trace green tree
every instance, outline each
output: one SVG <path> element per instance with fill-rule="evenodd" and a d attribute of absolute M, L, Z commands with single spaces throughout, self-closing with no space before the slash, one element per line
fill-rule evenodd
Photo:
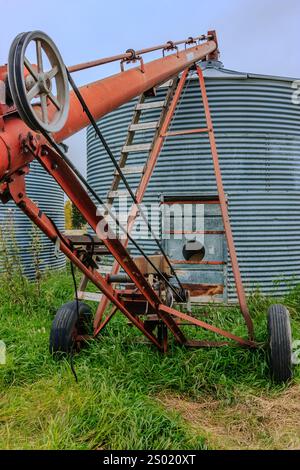
<path fill-rule="evenodd" d="M 73 229 L 79 229 L 84 228 L 82 227 L 86 225 L 86 222 L 84 218 L 75 205 L 72 205 L 72 221 Z"/>
<path fill-rule="evenodd" d="M 64 207 L 65 219 L 65 229 L 68 230 L 72 230 L 73 226 L 72 225 L 72 214 L 73 210 L 72 208 L 72 204 L 70 200 L 67 200 Z"/>

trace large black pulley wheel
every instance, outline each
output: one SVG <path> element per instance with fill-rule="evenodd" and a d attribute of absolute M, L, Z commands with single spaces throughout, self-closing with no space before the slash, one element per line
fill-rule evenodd
<path fill-rule="evenodd" d="M 10 93 L 19 114 L 23 121 L 32 129 L 36 131 L 43 130 L 50 133 L 59 131 L 64 125 L 68 116 L 69 106 L 69 89 L 68 78 L 66 68 L 59 52 L 51 38 L 41 31 L 33 31 L 19 34 L 12 43 L 9 54 L 8 63 L 8 77 Z"/>
<path fill-rule="evenodd" d="M 69 354 L 74 348 L 79 350 L 81 343 L 78 338 L 89 334 L 91 329 L 92 321 L 92 316 L 90 308 L 88 305 L 82 302 L 78 302 L 78 309 L 76 300 L 65 304 L 58 310 L 52 324 L 50 335 L 49 349 L 51 354 L 64 353 Z"/>
<path fill-rule="evenodd" d="M 268 323 L 269 345 L 269 356 L 271 373 L 274 381 L 277 383 L 281 383 L 289 381 L 292 377 L 292 338 L 290 320 L 288 309 L 282 305 L 272 305 L 268 311 Z"/>

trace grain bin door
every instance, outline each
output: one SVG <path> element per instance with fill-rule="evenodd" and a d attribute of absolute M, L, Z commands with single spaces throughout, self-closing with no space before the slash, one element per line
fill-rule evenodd
<path fill-rule="evenodd" d="M 227 276 L 227 249 L 224 230 L 218 198 L 214 196 L 188 197 L 162 196 L 162 212 L 161 235 L 165 249 L 184 287 L 189 290 L 192 302 L 196 303 L 217 302 L 227 302 L 227 296 L 226 282 Z"/>

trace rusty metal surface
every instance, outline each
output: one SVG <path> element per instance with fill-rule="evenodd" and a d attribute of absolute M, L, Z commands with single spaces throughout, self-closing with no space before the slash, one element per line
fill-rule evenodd
<path fill-rule="evenodd" d="M 172 54 L 145 64 L 143 73 L 138 67 L 80 87 L 80 93 L 94 118 L 98 119 L 135 97 L 173 77 L 195 62 L 202 59 L 215 50 L 216 46 L 215 41 L 210 41 L 203 44 L 181 51 L 177 54 Z M 46 143 L 45 139 L 41 137 L 39 133 L 30 132 L 29 128 L 16 114 L 10 118 L 6 118 L 5 127 L 0 137 L 0 152 L 2 157 L 0 161 L 0 180 L 6 175 L 13 173 L 32 161 L 32 157 L 28 154 L 25 158 L 20 152 L 20 136 L 27 136 L 29 132 L 36 146 L 42 143 Z M 73 90 L 70 94 L 70 109 L 68 118 L 63 129 L 52 135 L 56 142 L 61 142 L 90 124 L 89 119 L 78 100 Z M 57 108 L 51 103 L 48 107 L 48 115 L 50 121 Z"/>
<path fill-rule="evenodd" d="M 142 203 L 145 193 L 154 170 L 164 142 L 164 136 L 171 122 L 174 111 L 181 95 L 188 72 L 188 67 L 183 73 L 177 85 L 170 105 L 163 118 L 163 122 L 161 130 L 154 144 L 148 159 L 145 171 L 137 186 L 135 194 L 138 205 Z M 138 209 L 137 205 L 133 205 L 129 213 L 128 220 L 128 228 L 129 234 L 132 230 L 138 213 Z M 107 306 L 108 302 L 108 298 L 103 298 L 98 307 L 95 318 L 95 322 L 102 316 Z M 118 263 L 114 262 L 111 274 L 117 274 L 121 268 Z M 128 247 L 128 238 L 124 242 L 124 246 Z"/>
<path fill-rule="evenodd" d="M 167 57 L 155 60 L 151 62 L 144 64 L 144 73 L 138 68 L 131 69 L 80 88 L 81 93 L 95 119 L 99 119 L 103 116 L 151 88 L 175 76 L 194 63 L 206 57 L 206 55 L 215 50 L 216 44 L 212 41 L 181 51 L 177 54 L 172 54 Z M 69 117 L 63 129 L 54 135 L 55 140 L 59 142 L 72 135 L 88 125 L 89 121 L 74 93 L 70 92 L 70 110 Z"/>
<path fill-rule="evenodd" d="M 183 283 L 183 287 L 189 291 L 191 297 L 209 296 L 212 297 L 218 295 L 222 295 L 224 291 L 224 285 L 220 285 L 214 284 L 216 285 L 204 284 L 193 284 Z"/>
<path fill-rule="evenodd" d="M 149 257 L 154 265 L 155 266 L 162 272 L 167 274 L 170 275 L 171 271 L 169 266 L 165 259 L 162 255 L 150 255 Z M 140 271 L 145 275 L 148 274 L 155 274 L 154 268 L 152 267 L 144 257 L 133 258 Z"/>
<path fill-rule="evenodd" d="M 165 207 L 171 208 L 173 204 L 182 208 L 182 213 L 187 205 L 192 209 L 191 230 L 174 230 L 174 225 L 175 221 L 171 218 L 170 223 L 164 223 L 162 229 L 164 234 L 169 237 L 164 241 L 166 250 L 176 268 L 177 273 L 184 285 L 188 286 L 191 296 L 192 303 L 201 301 L 200 296 L 205 296 L 206 301 L 227 302 L 227 291 L 225 287 L 226 282 L 227 254 L 225 243 L 224 230 L 218 198 L 211 197 L 204 199 L 190 197 L 185 199 L 173 197 L 162 197 L 162 220 L 164 220 L 165 214 Z M 204 245 L 204 257 L 199 260 L 197 256 L 193 256 L 190 260 L 183 259 L 183 250 L 187 237 L 192 235 Z M 197 230 L 195 217 L 197 205 L 203 207 L 203 230 Z M 222 286 L 222 289 L 205 289 L 201 286 Z M 182 238 L 177 237 L 182 233 Z"/>

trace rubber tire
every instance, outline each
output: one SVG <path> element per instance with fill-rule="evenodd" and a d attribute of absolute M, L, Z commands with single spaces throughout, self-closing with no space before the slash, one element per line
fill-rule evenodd
<path fill-rule="evenodd" d="M 268 311 L 268 317 L 267 315 L 268 323 L 269 345 L 269 356 L 271 373 L 273 380 L 277 383 L 281 383 L 289 381 L 291 379 L 293 374 L 292 369 L 292 340 L 289 311 L 282 305 L 277 304 L 271 306 Z"/>
<path fill-rule="evenodd" d="M 90 307 L 86 304 L 82 302 L 79 302 L 79 319 L 78 317 L 76 300 L 64 304 L 57 312 L 52 324 L 50 333 L 49 348 L 51 354 L 67 354 L 71 352 L 74 345 L 73 333 L 75 328 L 77 328 L 79 334 L 87 334 L 92 321 L 92 316 Z"/>

